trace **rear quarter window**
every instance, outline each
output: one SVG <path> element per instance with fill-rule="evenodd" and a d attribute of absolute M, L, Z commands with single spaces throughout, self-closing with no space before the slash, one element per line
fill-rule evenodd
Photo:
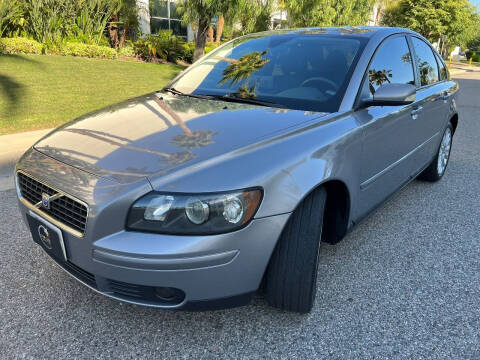
<path fill-rule="evenodd" d="M 449 78 L 448 70 L 447 70 L 445 65 L 441 58 L 436 54 L 435 55 L 439 68 L 440 80 L 448 80 Z"/>
<path fill-rule="evenodd" d="M 416 58 L 417 68 L 419 73 L 421 86 L 428 85 L 439 81 L 439 73 L 436 59 L 432 50 L 424 41 L 416 37 L 412 37 L 412 41 Z"/>

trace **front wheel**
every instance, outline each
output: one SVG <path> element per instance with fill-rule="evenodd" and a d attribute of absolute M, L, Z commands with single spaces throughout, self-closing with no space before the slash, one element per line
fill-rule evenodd
<path fill-rule="evenodd" d="M 287 223 L 279 239 L 269 264 L 266 274 L 266 299 L 270 305 L 285 310 L 302 313 L 311 311 L 315 298 L 319 251 L 321 240 L 323 220 L 327 194 L 325 188 L 319 188 L 306 197 L 293 213 Z"/>
<path fill-rule="evenodd" d="M 443 176 L 447 167 L 450 155 L 451 150 L 453 133 L 453 128 L 450 122 L 445 130 L 436 156 L 430 165 L 420 174 L 418 178 L 422 180 L 433 182 L 440 180 Z"/>

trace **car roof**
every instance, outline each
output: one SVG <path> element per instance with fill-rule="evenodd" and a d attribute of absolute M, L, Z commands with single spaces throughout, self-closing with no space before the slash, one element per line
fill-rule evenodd
<path fill-rule="evenodd" d="M 386 27 L 364 26 L 346 26 L 344 27 L 315 27 L 292 29 L 283 29 L 266 31 L 258 34 L 270 35 L 283 34 L 316 34 L 320 35 L 324 34 L 329 35 L 345 35 L 356 36 L 366 38 L 370 38 L 376 35 L 381 35 L 386 36 L 397 33 L 406 33 L 417 34 L 409 29 L 397 27 Z"/>

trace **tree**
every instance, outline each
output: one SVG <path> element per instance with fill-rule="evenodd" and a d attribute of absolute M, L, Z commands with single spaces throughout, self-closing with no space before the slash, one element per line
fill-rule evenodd
<path fill-rule="evenodd" d="M 108 29 L 110 44 L 113 48 L 123 47 L 130 32 L 133 29 L 137 30 L 139 26 L 138 9 L 136 2 L 136 0 L 113 0 L 112 3 L 117 3 L 116 10 L 111 16 Z"/>
<path fill-rule="evenodd" d="M 358 25 L 365 25 L 369 19 L 372 13 L 375 0 L 325 0 L 321 1 L 317 0 L 289 0 L 284 2 L 284 7 L 287 11 L 289 19 L 290 26 L 297 27 L 329 26 Z"/>
<path fill-rule="evenodd" d="M 476 37 L 468 42 L 467 44 L 467 48 L 470 50 L 476 51 L 480 51 L 480 34 L 478 34 L 478 37 Z"/>
<path fill-rule="evenodd" d="M 195 41 L 194 60 L 195 61 L 201 57 L 204 53 L 208 32 L 212 19 L 217 16 L 225 14 L 229 10 L 236 8 L 239 0 L 183 0 L 177 8 L 178 12 L 183 14 L 183 20 L 184 24 L 194 23 L 197 30 L 197 33 Z"/>
<path fill-rule="evenodd" d="M 220 42 L 223 31 L 225 20 L 223 15 L 220 15 L 219 19 L 217 23 L 217 30 L 216 35 L 215 42 Z"/>
<path fill-rule="evenodd" d="M 237 9 L 230 9 L 226 16 L 231 26 L 237 24 L 241 25 L 235 35 L 242 35 L 255 32 L 265 31 L 269 29 L 271 22 L 271 15 L 274 9 L 275 4 L 275 0 L 239 0 Z"/>
<path fill-rule="evenodd" d="M 0 0 L 0 37 L 4 36 L 9 30 L 13 30 L 14 27 L 19 24 L 22 19 L 23 10 L 20 4 L 17 0 Z"/>
<path fill-rule="evenodd" d="M 444 36 L 446 36 L 446 46 L 443 55 L 445 55 L 452 46 L 464 46 L 469 41 L 476 37 L 480 32 L 480 17 L 476 9 L 469 0 L 400 0 L 390 6 L 384 11 L 382 23 L 388 26 L 396 26 L 405 27 L 418 32 L 432 42 L 438 41 Z"/>

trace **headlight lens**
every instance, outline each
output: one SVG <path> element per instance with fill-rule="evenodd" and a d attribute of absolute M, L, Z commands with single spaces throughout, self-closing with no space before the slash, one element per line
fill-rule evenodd
<path fill-rule="evenodd" d="M 127 229 L 132 230 L 181 235 L 194 235 L 215 234 L 233 231 L 245 226 L 253 217 L 258 208 L 262 198 L 262 191 L 258 188 L 225 193 L 185 194 L 166 193 L 152 192 L 136 201 L 130 211 L 127 222 Z"/>

